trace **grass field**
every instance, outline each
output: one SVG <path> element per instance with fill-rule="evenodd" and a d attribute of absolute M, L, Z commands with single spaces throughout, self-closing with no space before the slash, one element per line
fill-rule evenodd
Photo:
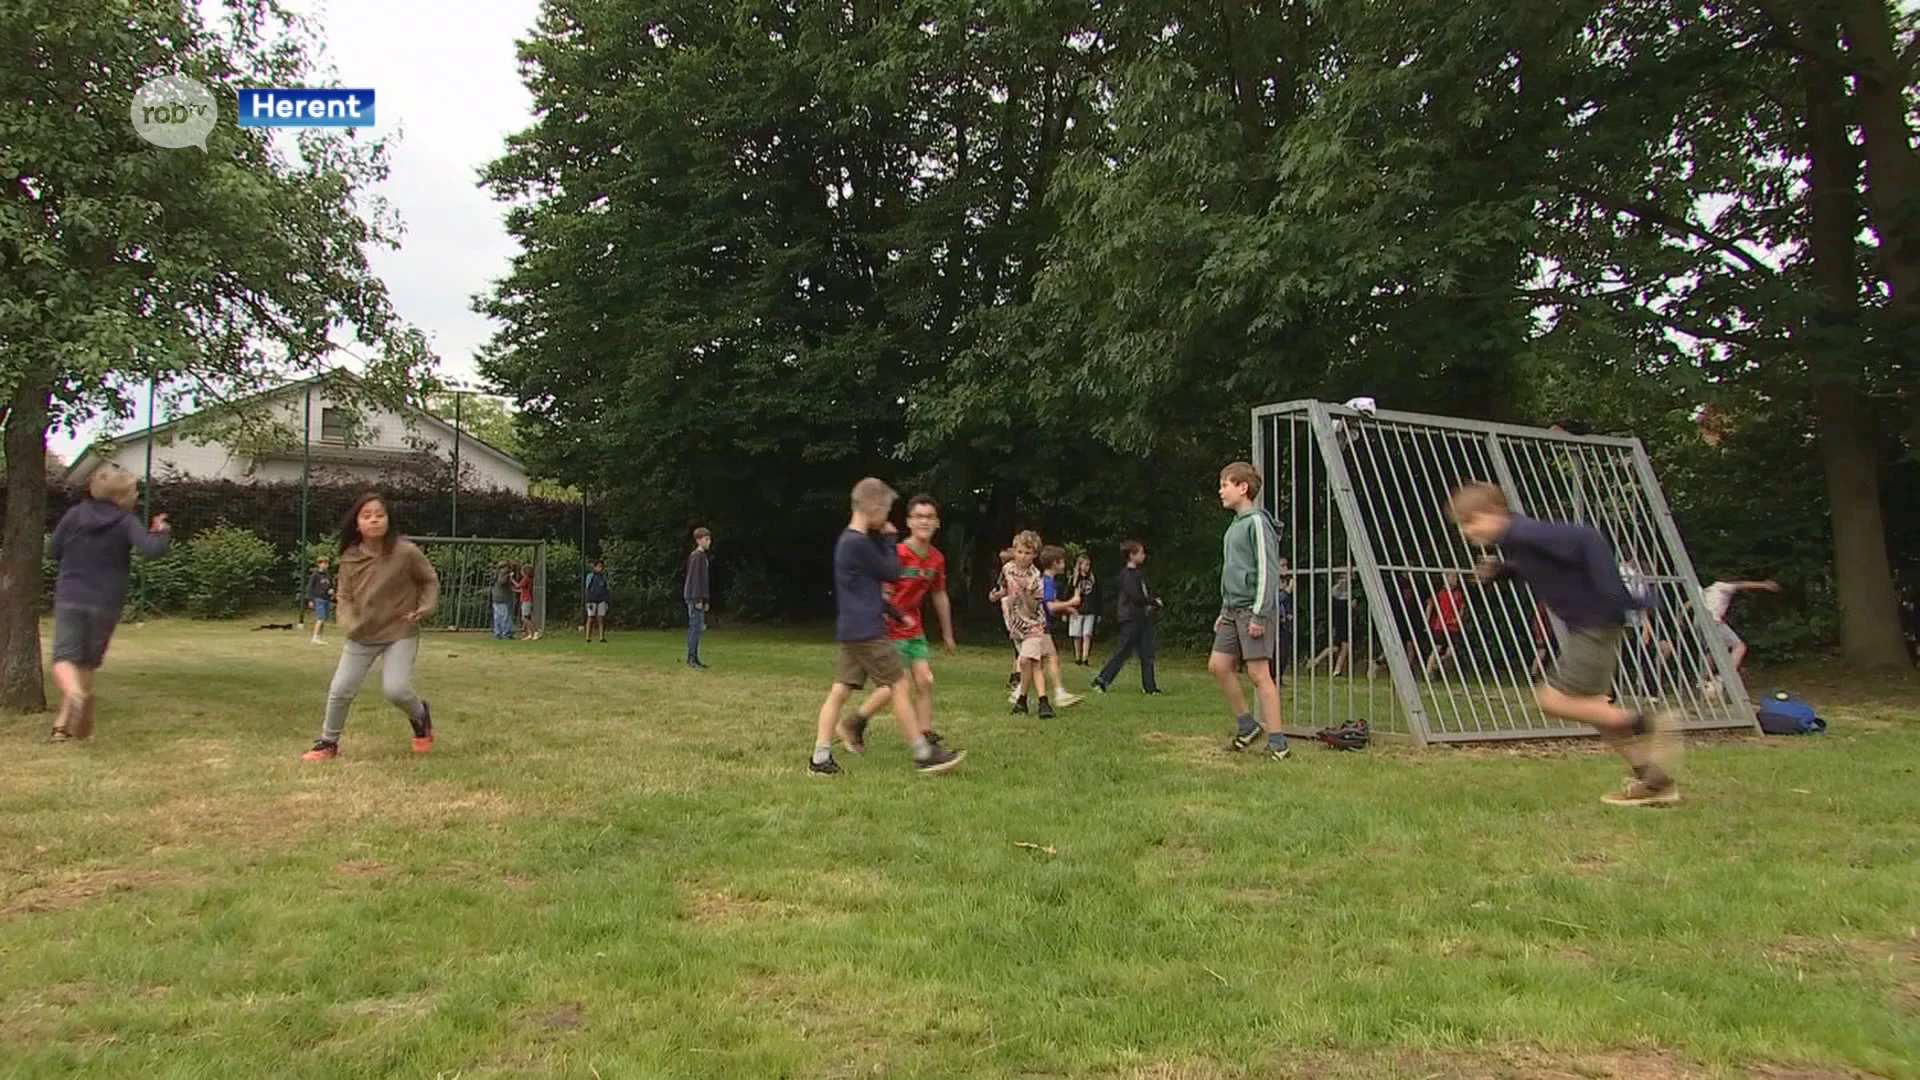
<path fill-rule="evenodd" d="M 1588 748 L 1330 752 L 1304 746 L 1284 764 L 1221 755 L 1227 722 L 1196 658 L 1163 661 L 1167 697 L 1097 696 L 1051 723 L 1005 716 L 999 648 L 941 661 L 941 730 L 973 753 L 953 774 L 916 777 L 891 726 L 837 779 L 809 778 L 803 763 L 832 648 L 820 635 L 713 631 L 705 674 L 680 667 L 678 634 L 617 635 L 613 645 L 432 636 L 423 650 L 419 686 L 435 705 L 439 744 L 424 758 L 408 753 L 405 725 L 368 686 L 334 764 L 303 764 L 334 655 L 293 633 L 162 622 L 123 630 L 102 680 L 99 732 L 91 745 L 43 743 L 45 717 L 0 720 L 0 1077 L 766 1077 L 1435 1078 L 1920 1077 L 1920 684 L 1859 691 L 1795 681 L 1834 722 L 1829 735 L 1796 740 L 1710 739 L 1693 746 L 1680 809 L 1612 810 L 1598 803 L 1617 767 Z"/>

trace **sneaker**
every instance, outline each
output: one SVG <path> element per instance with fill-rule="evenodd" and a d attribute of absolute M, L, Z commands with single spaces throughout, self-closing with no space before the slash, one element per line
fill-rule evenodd
<path fill-rule="evenodd" d="M 1090 681 L 1090 690 L 1098 693 L 1105 694 L 1109 692 L 1108 686 L 1096 677 Z"/>
<path fill-rule="evenodd" d="M 1670 780 L 1664 787 L 1657 788 L 1638 778 L 1629 778 L 1620 790 L 1609 792 L 1602 796 L 1603 803 L 1615 806 L 1657 806 L 1677 804 L 1680 800 L 1677 784 Z"/>
<path fill-rule="evenodd" d="M 1011 672 L 1008 677 L 1007 683 L 1009 691 L 1017 691 L 1020 683 L 1020 674 L 1017 672 Z"/>
<path fill-rule="evenodd" d="M 1048 697 L 1040 696 L 1036 712 L 1037 719 L 1050 719 L 1055 717 L 1055 711 Z"/>
<path fill-rule="evenodd" d="M 697 657 L 690 659 L 688 663 L 690 667 L 696 670 L 708 670 L 710 667 Z"/>
<path fill-rule="evenodd" d="M 1143 689 L 1142 694 L 1148 696 L 1161 696 L 1166 692 L 1156 687 L 1152 688 Z"/>
<path fill-rule="evenodd" d="M 840 719 L 836 726 L 838 734 L 847 750 L 856 754 L 864 754 L 864 736 L 869 723 L 868 719 L 860 717 L 857 712 Z"/>
<path fill-rule="evenodd" d="M 922 775 L 926 775 L 943 772 L 956 766 L 964 759 L 967 751 L 949 751 L 937 748 L 926 758 L 914 761 L 915 770 Z"/>
<path fill-rule="evenodd" d="M 1286 760 L 1290 755 L 1290 747 L 1284 744 L 1277 747 L 1269 743 L 1266 748 L 1266 754 L 1269 759 L 1275 761 L 1279 761 Z"/>
<path fill-rule="evenodd" d="M 1010 710 L 1010 715 L 1025 715 L 1029 712 L 1027 700 L 1024 695 L 1016 695 L 1012 703 Z"/>
<path fill-rule="evenodd" d="M 1055 703 L 1061 708 L 1067 708 L 1077 704 L 1083 700 L 1083 696 L 1061 689 L 1055 696 Z"/>
<path fill-rule="evenodd" d="M 302 755 L 302 760 L 311 761 L 320 761 L 331 760 L 337 757 L 339 751 L 337 742 L 322 740 L 317 740 L 311 749 Z"/>
<path fill-rule="evenodd" d="M 422 699 L 420 717 L 409 721 L 413 732 L 412 748 L 415 753 L 425 753 L 432 747 L 433 735 L 430 705 Z"/>
<path fill-rule="evenodd" d="M 1255 742 L 1265 738 L 1266 732 L 1257 726 L 1252 731 L 1236 734 L 1225 749 L 1229 752 L 1243 752 L 1252 746 Z"/>
<path fill-rule="evenodd" d="M 64 728 L 53 728 L 49 734 L 49 741 L 54 742 L 65 742 L 71 740 L 71 734 Z"/>
<path fill-rule="evenodd" d="M 941 746 L 943 740 L 940 734 L 930 729 L 925 736 L 930 744 L 937 748 Z"/>
<path fill-rule="evenodd" d="M 824 761 L 815 761 L 810 758 L 808 766 L 810 775 L 836 775 L 841 774 L 842 770 L 835 760 L 830 756 Z"/>

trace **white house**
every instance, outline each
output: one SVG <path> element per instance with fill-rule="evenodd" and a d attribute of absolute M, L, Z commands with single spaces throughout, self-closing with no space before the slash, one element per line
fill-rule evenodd
<path fill-rule="evenodd" d="M 304 459 L 314 483 L 374 483 L 401 470 L 417 470 L 427 455 L 444 463 L 450 479 L 456 439 L 455 425 L 420 409 L 397 410 L 350 393 L 359 383 L 350 373 L 339 371 L 268 390 L 245 401 L 247 435 L 220 436 L 220 412 L 209 410 L 157 424 L 152 431 L 152 468 L 154 477 L 267 484 L 300 482 Z M 462 487 L 526 493 L 529 481 L 522 462 L 463 431 L 457 433 Z M 143 426 L 128 433 L 100 440 L 83 450 L 65 476 L 69 485 L 82 485 L 101 464 L 110 463 L 142 476 L 147 468 L 148 430 Z M 301 435 L 303 423 L 310 416 L 304 444 Z"/>

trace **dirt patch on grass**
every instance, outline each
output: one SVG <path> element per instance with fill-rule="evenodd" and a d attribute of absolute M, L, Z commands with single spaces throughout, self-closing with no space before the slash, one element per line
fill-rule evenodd
<path fill-rule="evenodd" d="M 570 1031 L 579 1029 L 585 1025 L 586 1017 L 584 1006 L 577 1002 L 568 1002 L 534 1012 L 530 1017 L 531 1021 L 541 1028 L 548 1031 Z"/>
<path fill-rule="evenodd" d="M 79 907 L 98 897 L 113 893 L 179 885 L 192 880 L 190 876 L 174 871 L 156 869 L 107 868 L 67 874 L 53 881 L 19 890 L 0 901 L 0 917 L 69 910 Z"/>
<path fill-rule="evenodd" d="M 350 876 L 375 876 L 383 873 L 391 867 L 389 863 L 374 859 L 356 859 L 338 863 L 332 869 L 335 874 Z"/>
<path fill-rule="evenodd" d="M 1260 1074 L 1299 1080 L 1571 1080 L 1712 1080 L 1715 1070 L 1674 1053 L 1652 1049 L 1559 1053 L 1527 1047 L 1498 1053 L 1440 1053 L 1411 1051 L 1346 1053 L 1322 1051 L 1286 1055 L 1275 1062 L 1272 1071 Z M 1878 1080 L 1872 1075 L 1853 1070 L 1794 1065 L 1758 1065 L 1739 1072 L 1753 1080 Z M 1231 1071 L 1190 1074 L 1202 1078 L 1242 1075 Z"/>
<path fill-rule="evenodd" d="M 1231 766 L 1243 760 L 1259 760 L 1258 756 L 1236 755 L 1224 751 L 1224 737 L 1212 735 L 1186 735 L 1157 731 L 1149 731 L 1141 733 L 1140 742 L 1150 750 L 1162 756 L 1190 766 L 1219 769 Z"/>
<path fill-rule="evenodd" d="M 808 905 L 705 883 L 682 883 L 680 890 L 684 917 L 696 926 L 706 927 L 729 926 L 750 920 L 757 921 L 820 917 L 823 912 Z"/>
<path fill-rule="evenodd" d="M 338 1008 L 340 1012 L 356 1016 L 385 1017 L 404 1017 L 425 1016 L 432 1011 L 434 1004 L 433 995 L 426 993 L 393 997 L 364 999 L 341 1004 Z"/>

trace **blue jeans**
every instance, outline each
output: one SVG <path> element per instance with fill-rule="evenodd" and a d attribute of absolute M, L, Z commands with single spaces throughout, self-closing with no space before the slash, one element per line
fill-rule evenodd
<path fill-rule="evenodd" d="M 706 611 L 691 601 L 687 603 L 688 619 L 687 642 L 687 659 L 697 661 L 699 654 L 699 643 L 706 624 Z"/>
<path fill-rule="evenodd" d="M 492 626 L 494 639 L 512 640 L 514 632 L 511 603 L 492 602 Z"/>

